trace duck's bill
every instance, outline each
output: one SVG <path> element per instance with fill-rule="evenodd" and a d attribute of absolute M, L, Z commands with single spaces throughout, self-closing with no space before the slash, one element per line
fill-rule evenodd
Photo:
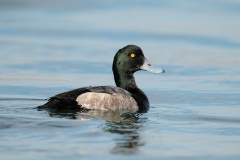
<path fill-rule="evenodd" d="M 147 59 L 145 59 L 144 64 L 139 68 L 142 70 L 148 71 L 154 73 L 163 73 L 166 71 L 160 68 L 155 67 L 149 63 Z"/>

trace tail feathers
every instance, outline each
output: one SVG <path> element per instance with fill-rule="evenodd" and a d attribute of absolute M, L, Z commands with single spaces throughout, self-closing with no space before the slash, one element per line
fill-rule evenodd
<path fill-rule="evenodd" d="M 48 109 L 52 108 L 63 109 L 80 109 L 80 107 L 77 103 L 76 101 L 71 100 L 67 101 L 63 99 L 53 98 L 49 99 L 49 100 L 46 104 L 36 107 L 39 109 Z"/>

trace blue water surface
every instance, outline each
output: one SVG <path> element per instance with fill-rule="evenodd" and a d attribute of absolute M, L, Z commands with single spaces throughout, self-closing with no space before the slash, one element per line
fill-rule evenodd
<path fill-rule="evenodd" d="M 0 154 L 1 159 L 94 159 L 231 159 L 240 159 L 240 153 L 240 29 L 240 2 L 236 0 L 184 0 L 180 1 L 174 0 L 131 1 L 123 0 L 119 1 L 73 0 L 67 1 L 61 0 L 43 1 L 21 0 L 1 0 L 0 5 Z M 157 66 L 166 69 L 166 74 L 153 74 L 142 71 L 135 74 L 137 85 L 148 95 L 150 102 L 150 110 L 146 113 L 134 113 L 122 111 L 95 111 L 83 112 L 68 110 L 63 111 L 53 110 L 38 111 L 35 107 L 45 103 L 47 98 L 56 94 L 84 86 L 115 85 L 111 66 L 115 52 L 128 44 L 135 44 L 141 47 L 147 59 Z"/>

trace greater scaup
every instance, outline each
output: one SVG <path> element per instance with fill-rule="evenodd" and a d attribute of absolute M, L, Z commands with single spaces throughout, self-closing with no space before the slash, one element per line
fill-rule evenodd
<path fill-rule="evenodd" d="M 148 99 L 144 92 L 137 87 L 133 74 L 137 71 L 142 70 L 149 71 L 155 73 L 162 73 L 166 72 L 162 69 L 155 68 L 148 62 L 143 53 L 140 47 L 133 45 L 128 45 L 120 50 L 119 49 L 114 58 L 112 68 L 116 85 L 118 87 L 112 86 L 108 86 L 86 87 L 80 88 L 59 94 L 54 96 L 49 99 L 47 103 L 38 107 L 38 109 L 51 108 L 68 109 L 66 108 L 83 109 L 90 109 L 111 110 L 132 108 L 135 109 L 148 109 L 149 105 Z"/>

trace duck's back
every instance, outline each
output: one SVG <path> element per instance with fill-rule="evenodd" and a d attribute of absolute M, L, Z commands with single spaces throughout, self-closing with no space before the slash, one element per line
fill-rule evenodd
<path fill-rule="evenodd" d="M 49 99 L 49 102 L 44 105 L 38 107 L 39 109 L 46 108 L 64 108 L 85 109 L 117 109 L 134 108 L 138 109 L 138 105 L 136 101 L 129 92 L 119 87 L 109 86 L 100 86 L 96 87 L 88 87 L 80 88 L 70 91 L 59 94 L 54 96 Z"/>

